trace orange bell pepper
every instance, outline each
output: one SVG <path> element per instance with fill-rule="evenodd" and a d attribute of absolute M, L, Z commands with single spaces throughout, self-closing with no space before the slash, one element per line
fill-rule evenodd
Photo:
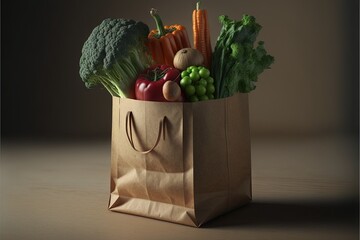
<path fill-rule="evenodd" d="M 154 61 L 158 64 L 165 64 L 173 66 L 173 60 L 176 53 L 183 48 L 187 48 L 191 47 L 187 32 L 184 26 L 177 24 L 172 25 L 168 26 L 164 26 L 160 17 L 158 14 L 156 9 L 151 9 L 150 14 L 154 19 L 156 23 L 157 29 L 151 30 L 148 36 L 148 46 Z"/>

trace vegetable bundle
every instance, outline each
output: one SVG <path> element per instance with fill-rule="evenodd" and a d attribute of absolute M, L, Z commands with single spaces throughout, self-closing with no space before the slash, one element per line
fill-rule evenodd
<path fill-rule="evenodd" d="M 254 16 L 244 15 L 241 21 L 230 20 L 227 16 L 220 16 L 219 19 L 222 25 L 222 28 L 216 44 L 213 56 L 212 72 L 216 81 L 216 97 L 221 98 L 231 96 L 237 92 L 247 93 L 255 89 L 255 83 L 258 79 L 258 75 L 268 68 L 274 62 L 274 58 L 268 54 L 264 48 L 264 42 L 260 41 L 255 48 L 254 46 L 256 39 L 261 27 L 255 20 Z"/>
<path fill-rule="evenodd" d="M 150 31 L 148 26 L 142 22 L 126 19 L 106 19 L 94 29 L 84 44 L 80 61 L 80 75 L 87 88 L 97 85 L 102 85 L 113 96 L 152 101 L 200 101 L 212 99 L 229 97 L 238 92 L 246 93 L 255 89 L 258 76 L 274 62 L 274 58 L 265 50 L 263 41 L 255 42 L 261 28 L 254 16 L 244 15 L 240 21 L 232 20 L 224 15 L 219 17 L 222 27 L 213 52 L 211 45 L 207 9 L 200 9 L 200 3 L 197 3 L 192 15 L 193 45 L 192 49 L 185 27 L 179 24 L 164 25 L 156 9 L 151 9 L 150 14 L 155 21 L 157 28 Z M 143 82 L 144 73 L 157 75 L 149 78 L 146 84 L 136 84 L 136 82 Z M 158 73 L 164 75 L 173 68 L 171 77 L 161 77 Z M 143 93 L 150 92 L 149 87 L 153 88 L 151 97 L 146 97 Z M 162 81 L 161 84 L 151 84 L 151 82 Z M 165 84 L 167 80 L 172 83 Z"/>

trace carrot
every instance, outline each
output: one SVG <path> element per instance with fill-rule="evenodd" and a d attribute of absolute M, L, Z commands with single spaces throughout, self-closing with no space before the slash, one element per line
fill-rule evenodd
<path fill-rule="evenodd" d="M 194 48 L 200 51 L 202 54 L 204 58 L 204 65 L 209 68 L 210 67 L 211 57 L 211 48 L 210 35 L 207 18 L 207 11 L 204 9 L 200 9 L 200 2 L 197 2 L 196 7 L 196 8 L 193 12 L 193 19 L 192 17 L 193 23 L 194 44 Z"/>
<path fill-rule="evenodd" d="M 197 19 L 196 14 L 197 16 L 197 10 L 194 10 L 193 13 L 192 17 L 193 27 L 192 25 L 193 29 L 193 34 L 194 48 L 197 49 L 198 49 L 199 45 L 199 34 L 198 30 Z"/>
<path fill-rule="evenodd" d="M 208 62 L 206 50 L 205 35 L 204 17 L 204 13 L 203 10 L 199 9 L 197 12 L 197 22 L 199 34 L 199 49 L 198 49 L 202 54 L 204 57 L 204 65 L 208 67 Z"/>

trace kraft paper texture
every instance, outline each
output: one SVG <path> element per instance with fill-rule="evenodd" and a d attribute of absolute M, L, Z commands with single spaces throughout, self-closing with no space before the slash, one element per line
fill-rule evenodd
<path fill-rule="evenodd" d="M 110 211 L 126 213 L 197 227 L 214 218 L 251 201 L 251 163 L 248 95 L 239 93 L 231 97 L 194 103 L 171 102 L 157 102 L 143 101 L 113 97 L 112 139 L 111 154 L 111 180 L 109 206 Z M 140 153 L 149 149 L 150 153 Z M 128 114 L 133 114 L 131 119 Z"/>

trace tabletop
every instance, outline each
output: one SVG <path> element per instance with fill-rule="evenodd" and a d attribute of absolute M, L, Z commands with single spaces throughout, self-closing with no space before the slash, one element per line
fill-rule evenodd
<path fill-rule="evenodd" d="M 358 175 L 359 171 L 357 137 L 342 136 L 270 137 L 252 137 L 252 173 L 253 201 L 247 205 L 213 220 L 200 229 L 137 216 L 112 212 L 107 209 L 109 193 L 110 163 L 110 141 L 98 142 L 74 141 L 70 142 L 3 142 L 1 156 L 0 239 L 63 239 L 145 239 L 149 240 L 174 239 L 322 239 L 335 240 L 359 239 Z"/>

